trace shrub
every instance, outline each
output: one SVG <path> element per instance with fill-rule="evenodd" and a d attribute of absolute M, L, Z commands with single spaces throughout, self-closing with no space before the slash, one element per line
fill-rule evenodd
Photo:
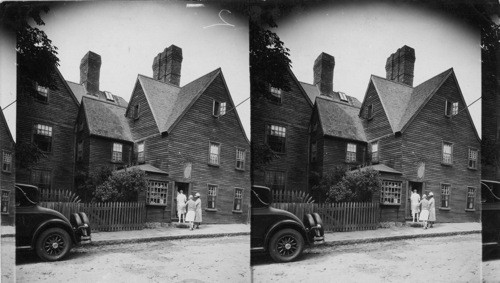
<path fill-rule="evenodd" d="M 138 170 L 130 170 L 126 171 L 114 172 L 101 184 L 96 187 L 93 196 L 93 201 L 98 202 L 124 202 L 137 201 L 139 192 L 147 189 L 148 183 L 145 177 L 145 172 Z"/>
<path fill-rule="evenodd" d="M 327 202 L 363 202 L 372 201 L 373 193 L 380 190 L 381 184 L 380 176 L 379 172 L 372 169 L 369 169 L 365 171 L 357 171 L 347 172 L 337 184 L 330 186 L 327 195 Z"/>

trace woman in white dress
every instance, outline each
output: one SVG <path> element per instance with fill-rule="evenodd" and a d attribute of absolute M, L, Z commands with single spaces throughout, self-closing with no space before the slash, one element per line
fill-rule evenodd
<path fill-rule="evenodd" d="M 432 228 L 434 223 L 436 220 L 435 204 L 435 200 L 431 191 L 429 194 L 429 218 L 428 220 L 429 224 L 429 228 Z"/>
<path fill-rule="evenodd" d="M 190 230 L 193 230 L 193 228 L 195 216 L 196 205 L 192 195 L 189 195 L 189 198 L 186 204 L 187 210 L 186 219 L 185 219 L 190 225 Z"/>
<path fill-rule="evenodd" d="M 422 228 L 427 229 L 427 222 L 429 218 L 429 200 L 428 202 L 427 197 L 425 194 L 422 196 L 422 200 L 420 201 L 421 209 L 419 221 L 423 221 L 424 227 Z"/>
<path fill-rule="evenodd" d="M 201 194 L 197 193 L 195 195 L 196 200 L 195 203 L 196 208 L 195 211 L 195 217 L 194 221 L 197 229 L 199 229 L 199 225 L 201 224 L 202 220 L 202 212 L 200 195 Z"/>

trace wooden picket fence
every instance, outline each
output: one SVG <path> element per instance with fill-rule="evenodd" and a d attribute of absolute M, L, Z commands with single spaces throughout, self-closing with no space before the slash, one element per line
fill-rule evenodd
<path fill-rule="evenodd" d="M 307 193 L 303 191 L 285 190 L 273 190 L 272 193 L 272 199 L 274 203 L 310 203 L 314 202 L 313 198 Z"/>
<path fill-rule="evenodd" d="M 78 195 L 75 193 L 69 190 L 51 189 L 41 189 L 40 192 L 40 201 L 43 202 L 73 202 L 77 203 L 81 201 Z"/>
<path fill-rule="evenodd" d="M 60 202 L 41 202 L 40 205 L 47 208 L 53 209 L 60 212 L 69 219 L 71 214 L 77 212 L 85 212 L 89 219 L 92 231 L 111 231 L 134 230 L 139 230 L 144 228 L 146 211 L 145 203 L 129 202 L 96 203 L 82 203 Z"/>
<path fill-rule="evenodd" d="M 327 203 L 323 204 L 311 203 L 272 203 L 273 207 L 288 211 L 294 214 L 302 220 L 304 219 L 304 214 L 317 212 L 322 219 L 325 231 L 338 232 L 344 231 L 367 230 L 372 230 L 377 228 L 379 223 L 379 203 L 363 202 L 359 203 L 351 202 L 346 202 L 344 203 Z"/>

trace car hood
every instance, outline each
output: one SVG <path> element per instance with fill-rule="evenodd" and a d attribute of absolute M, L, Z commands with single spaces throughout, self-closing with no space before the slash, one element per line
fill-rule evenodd
<path fill-rule="evenodd" d="M 252 214 L 256 214 L 273 216 L 275 217 L 277 216 L 282 219 L 292 219 L 302 224 L 302 222 L 297 216 L 290 212 L 272 207 L 268 207 L 264 208 L 252 208 Z"/>
<path fill-rule="evenodd" d="M 39 206 L 40 205 L 35 205 L 29 209 L 30 214 L 31 213 L 35 213 L 43 215 L 49 215 L 53 217 L 53 218 L 57 218 L 63 220 L 68 223 L 69 223 L 69 221 L 64 215 L 59 212 L 55 210 Z"/>

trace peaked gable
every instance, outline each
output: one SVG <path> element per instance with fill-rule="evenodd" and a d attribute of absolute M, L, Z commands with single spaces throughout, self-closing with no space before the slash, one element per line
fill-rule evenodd
<path fill-rule="evenodd" d="M 8 136 L 9 140 L 13 143 L 14 143 L 14 140 L 12 134 L 9 129 L 7 121 L 5 117 L 2 109 L 0 107 L 0 123 L 1 128 L 5 128 L 5 131 Z M 0 133 L 3 135 L 4 135 L 4 132 Z"/>
<path fill-rule="evenodd" d="M 359 108 L 343 103 L 338 102 L 328 97 L 317 97 L 315 105 L 316 105 L 318 111 L 318 115 L 324 136 L 335 137 L 366 142 L 367 141 L 365 132 L 361 120 L 358 115 L 359 111 Z"/>

